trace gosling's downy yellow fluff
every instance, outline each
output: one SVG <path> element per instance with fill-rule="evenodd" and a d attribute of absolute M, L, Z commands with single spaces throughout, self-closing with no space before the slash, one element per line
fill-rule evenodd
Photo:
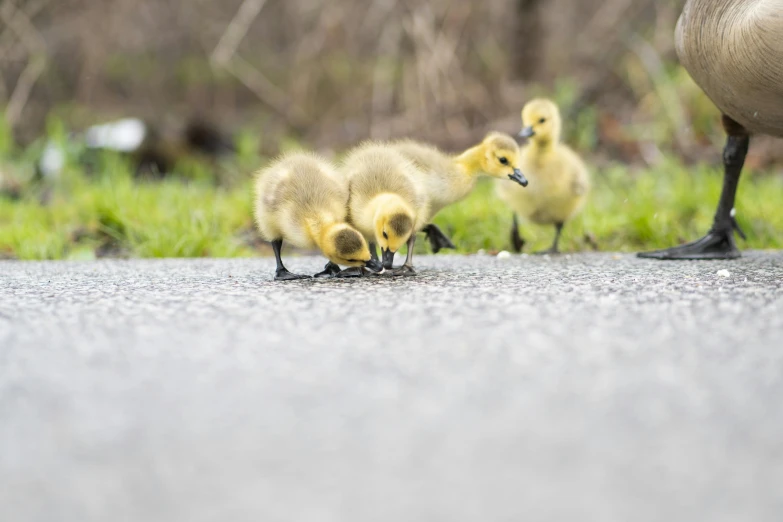
<path fill-rule="evenodd" d="M 442 209 L 465 198 L 474 188 L 479 176 L 488 176 L 500 179 L 508 178 L 523 187 L 527 185 L 527 181 L 518 167 L 519 159 L 519 149 L 514 139 L 506 134 L 494 132 L 487 135 L 482 142 L 458 155 L 449 155 L 432 146 L 410 140 L 405 140 L 393 143 L 393 147 L 413 162 L 417 169 L 417 178 L 424 187 L 430 201 L 429 214 L 426 220 L 427 223 Z"/>
<path fill-rule="evenodd" d="M 280 253 L 283 240 L 301 248 L 318 247 L 330 261 L 323 272 L 316 277 L 336 275 L 339 271 L 339 265 L 354 267 L 366 266 L 375 270 L 381 270 L 380 264 L 371 260 L 369 248 L 363 236 L 346 222 L 349 193 L 347 182 L 328 161 L 314 154 L 297 152 L 285 155 L 257 173 L 255 183 L 255 221 L 262 238 L 272 243 L 277 261 L 276 280 L 288 280 L 309 277 L 290 273 L 283 265 Z"/>
<path fill-rule="evenodd" d="M 404 266 L 396 274 L 414 274 L 412 260 L 415 235 L 427 222 L 429 204 L 423 188 L 416 182 L 417 174 L 414 164 L 388 144 L 369 142 L 356 147 L 348 153 L 340 168 L 349 183 L 349 222 L 361 233 L 370 244 L 370 251 L 374 250 L 376 244 L 382 248 L 384 268 L 391 269 L 394 255 L 403 245 L 408 244 L 408 255 Z"/>
<path fill-rule="evenodd" d="M 558 107 L 551 101 L 544 99 L 535 99 L 526 104 L 522 112 L 523 129 L 519 136 L 530 138 L 530 143 L 521 149 L 520 168 L 530 180 L 530 186 L 524 190 L 511 184 L 501 183 L 496 186 L 499 197 L 508 204 L 514 213 L 512 232 L 512 245 L 516 251 L 520 251 L 525 242 L 519 237 L 517 216 L 537 224 L 554 225 L 556 229 L 554 241 L 547 253 L 557 253 L 559 240 L 563 225 L 583 209 L 589 190 L 589 175 L 584 163 L 576 153 L 560 142 L 561 119 Z"/>

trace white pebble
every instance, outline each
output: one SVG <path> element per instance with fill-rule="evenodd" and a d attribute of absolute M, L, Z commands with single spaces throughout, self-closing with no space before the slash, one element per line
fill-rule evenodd
<path fill-rule="evenodd" d="M 717 271 L 716 275 L 719 277 L 726 278 L 730 277 L 731 275 L 729 271 L 725 269 L 720 269 L 722 270 Z"/>
<path fill-rule="evenodd" d="M 508 259 L 512 256 L 511 255 L 507 250 L 506 252 L 505 250 L 498 253 L 497 256 L 498 259 Z"/>
<path fill-rule="evenodd" d="M 477 255 L 486 255 L 486 250 L 484 249 L 480 249 L 477 251 Z"/>

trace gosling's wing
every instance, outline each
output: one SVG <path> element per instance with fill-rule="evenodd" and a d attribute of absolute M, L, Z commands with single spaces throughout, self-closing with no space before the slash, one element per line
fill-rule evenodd
<path fill-rule="evenodd" d="M 329 161 L 312 153 L 307 161 L 297 162 L 291 166 L 287 181 L 286 201 L 294 206 L 298 214 L 309 219 L 318 219 L 322 214 L 329 213 L 335 219 L 340 220 L 345 219 L 349 197 L 349 181 L 339 174 L 336 167 Z"/>
<path fill-rule="evenodd" d="M 568 172 L 570 177 L 570 190 L 574 196 L 582 196 L 586 195 L 590 187 L 590 183 L 588 170 L 585 164 L 579 155 L 567 146 L 563 145 L 562 152 L 565 165 L 564 166 Z"/>
<path fill-rule="evenodd" d="M 275 161 L 266 167 L 259 170 L 255 176 L 255 201 L 257 213 L 262 212 L 268 213 L 276 211 L 284 203 L 288 173 L 287 169 L 283 167 L 279 161 Z"/>

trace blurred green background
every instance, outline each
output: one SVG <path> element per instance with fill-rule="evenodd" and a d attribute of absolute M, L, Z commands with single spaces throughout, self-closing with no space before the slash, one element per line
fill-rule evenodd
<path fill-rule="evenodd" d="M 0 0 L 0 259 L 90 259 L 98 257 L 248 256 L 272 253 L 258 238 L 252 226 L 250 181 L 253 171 L 283 150 L 312 147 L 334 159 L 363 138 L 415 137 L 456 152 L 476 142 L 490 129 L 516 134 L 524 101 L 541 94 L 556 99 L 564 112 L 566 141 L 584 154 L 592 171 L 594 190 L 585 212 L 565 229 L 561 248 L 573 251 L 592 249 L 626 251 L 668 246 L 700 236 L 710 225 L 721 182 L 720 151 L 723 141 L 718 112 L 677 63 L 672 36 L 682 0 L 333 0 L 325 3 L 308 0 L 26 0 Z M 783 225 L 783 149 L 779 140 L 754 139 L 737 204 L 738 219 L 749 235 L 745 248 L 780 248 Z M 484 181 L 467 200 L 443 211 L 436 220 L 463 252 L 508 249 L 511 213 L 494 197 L 492 184 Z M 144 140 L 137 149 L 120 152 L 92 146 L 84 136 L 89 127 L 131 117 L 144 122 Z M 553 230 L 524 224 L 523 234 L 534 250 L 549 245 Z M 57 150 L 56 170 L 41 160 Z"/>

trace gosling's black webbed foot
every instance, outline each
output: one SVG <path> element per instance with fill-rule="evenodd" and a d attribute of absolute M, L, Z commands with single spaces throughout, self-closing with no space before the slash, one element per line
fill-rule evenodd
<path fill-rule="evenodd" d="M 325 266 L 324 270 L 314 275 L 313 277 L 318 278 L 329 278 L 334 277 L 341 271 L 340 267 L 336 264 L 332 262 L 328 262 Z"/>
<path fill-rule="evenodd" d="M 513 251 L 520 254 L 526 242 L 520 235 L 519 229 L 518 218 L 515 212 L 512 216 L 512 227 L 510 233 L 510 240 Z"/>
<path fill-rule="evenodd" d="M 433 253 L 437 253 L 442 249 L 456 249 L 456 247 L 437 225 L 433 224 L 429 224 L 422 229 L 426 236 L 430 244 Z"/>
<path fill-rule="evenodd" d="M 517 221 L 517 216 L 518 215 L 514 214 L 514 220 L 511 226 L 511 233 L 509 236 L 511 239 L 511 248 L 518 254 L 521 252 L 525 245 L 525 240 L 519 234 L 519 224 Z"/>
<path fill-rule="evenodd" d="M 416 276 L 417 273 L 413 266 L 407 265 L 403 265 L 399 267 L 392 270 L 392 276 Z"/>
<path fill-rule="evenodd" d="M 341 278 L 350 278 L 361 277 L 364 275 L 364 271 L 362 267 L 351 267 L 343 270 L 337 273 L 334 277 Z"/>
<path fill-rule="evenodd" d="M 563 223 L 555 223 L 556 232 L 555 237 L 553 243 L 550 248 L 542 251 L 534 252 L 535 255 L 556 255 L 560 254 L 559 247 L 559 241 L 562 231 L 563 227 Z"/>
<path fill-rule="evenodd" d="M 526 242 L 523 238 L 516 234 L 512 233 L 511 236 L 511 242 L 512 248 L 515 253 L 521 253 L 523 249 Z"/>
<path fill-rule="evenodd" d="M 733 230 L 727 230 L 712 230 L 704 237 L 696 241 L 677 247 L 655 251 L 638 253 L 637 257 L 664 260 L 689 260 L 730 259 L 740 258 L 741 254 L 737 248 L 733 236 Z"/>
<path fill-rule="evenodd" d="M 277 268 L 275 276 L 275 281 L 287 281 L 304 279 L 308 279 L 311 277 L 308 275 L 296 274 L 289 272 L 287 269 L 283 268 L 278 270 Z"/>

